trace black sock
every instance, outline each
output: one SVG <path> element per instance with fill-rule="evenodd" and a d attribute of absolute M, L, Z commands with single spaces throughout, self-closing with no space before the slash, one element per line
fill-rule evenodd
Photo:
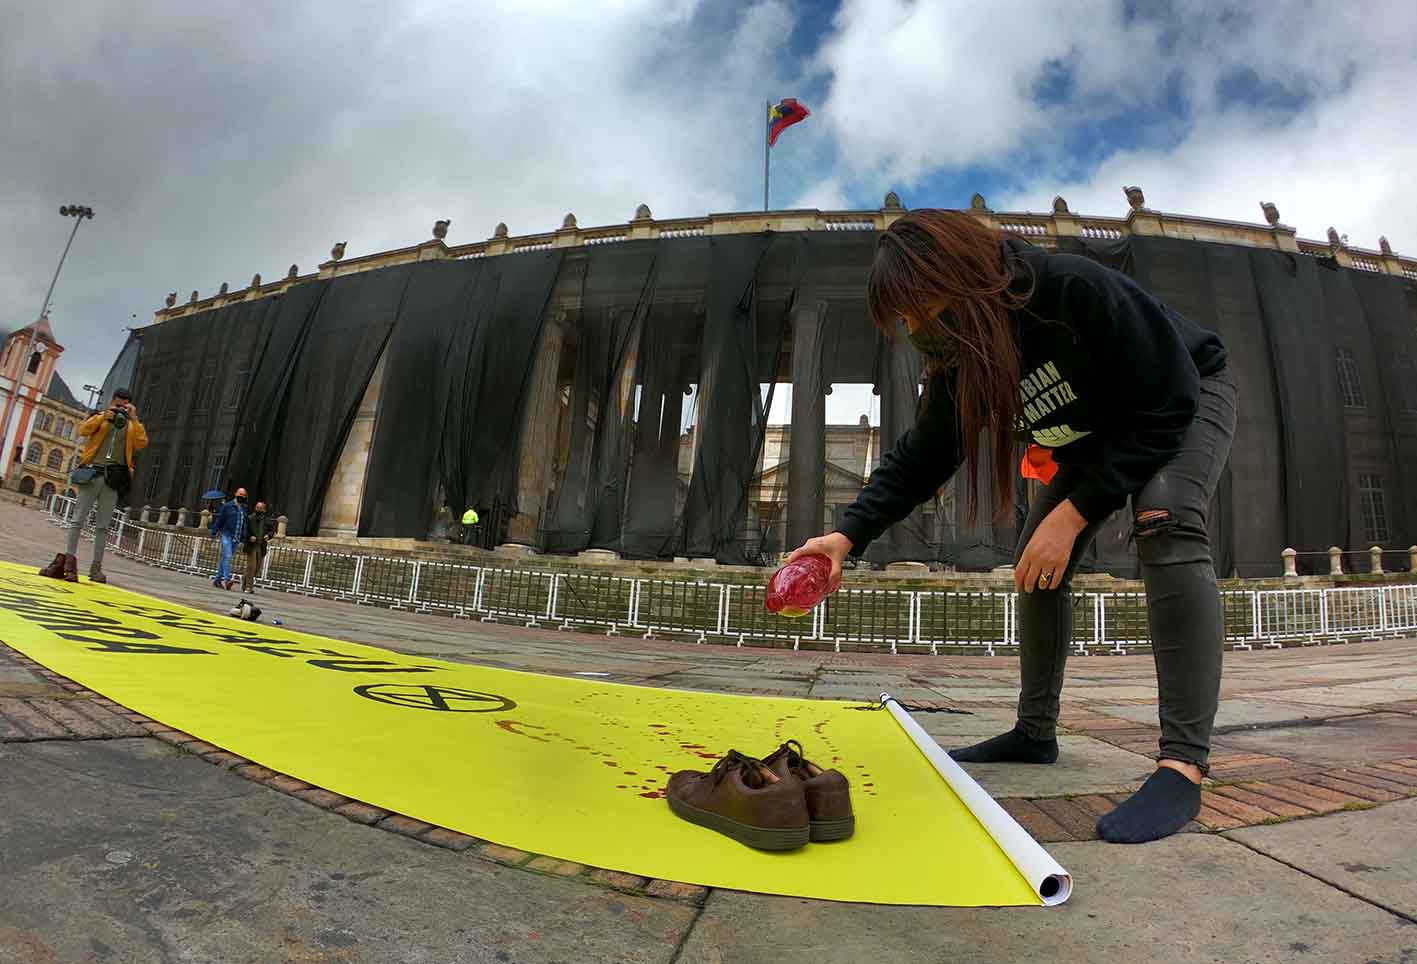
<path fill-rule="evenodd" d="M 1056 739 L 1039 740 L 1031 738 L 1016 727 L 1006 733 L 975 745 L 950 751 L 950 757 L 959 762 L 986 763 L 1002 762 L 1046 764 L 1053 764 L 1058 756 L 1058 745 Z"/>
<path fill-rule="evenodd" d="M 1141 843 L 1163 838 L 1179 831 L 1198 814 L 1200 803 L 1200 787 L 1180 772 L 1168 767 L 1160 767 L 1147 780 L 1140 789 L 1114 810 L 1098 819 L 1097 830 L 1102 839 L 1115 843 Z"/>

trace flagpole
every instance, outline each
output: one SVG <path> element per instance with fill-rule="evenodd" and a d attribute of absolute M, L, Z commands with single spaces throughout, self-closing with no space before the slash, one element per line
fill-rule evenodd
<path fill-rule="evenodd" d="M 764 195 L 763 208 L 764 212 L 769 211 L 769 184 L 770 172 L 769 167 L 770 149 L 768 139 L 768 134 L 770 127 L 769 119 L 772 105 L 770 100 L 765 103 L 764 124 Z"/>

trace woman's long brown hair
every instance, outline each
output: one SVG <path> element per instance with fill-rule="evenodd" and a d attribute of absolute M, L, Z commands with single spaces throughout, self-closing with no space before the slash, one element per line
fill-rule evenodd
<path fill-rule="evenodd" d="M 968 510 L 971 520 L 977 516 L 979 443 L 982 430 L 988 428 L 996 515 L 1003 516 L 1011 503 L 1015 453 L 1015 427 L 1019 406 L 1020 356 L 1009 311 L 1024 306 L 1032 291 L 1011 289 L 1012 272 L 1003 255 L 1003 235 L 963 212 L 920 208 L 898 219 L 880 236 L 867 288 L 867 306 L 873 324 L 889 337 L 897 337 L 897 325 L 904 319 L 911 328 L 925 326 L 934 340 L 953 340 L 956 346 L 958 375 L 956 400 L 968 486 Z M 934 377 L 945 366 L 941 359 L 925 357 L 927 377 Z M 927 396 L 924 405 L 940 402 Z"/>

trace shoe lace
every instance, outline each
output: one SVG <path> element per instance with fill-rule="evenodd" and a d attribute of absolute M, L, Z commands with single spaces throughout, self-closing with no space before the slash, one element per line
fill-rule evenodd
<path fill-rule="evenodd" d="M 716 787 L 729 773 L 740 769 L 744 771 L 745 780 L 750 786 L 755 787 L 762 782 L 759 773 L 759 767 L 763 766 L 762 762 L 747 756 L 735 750 L 729 750 L 727 754 L 715 764 L 709 774 Z"/>
<path fill-rule="evenodd" d="M 788 740 L 762 762 L 769 767 L 782 756 L 787 754 L 789 769 L 795 769 L 805 765 L 805 760 L 801 744 L 795 740 Z"/>

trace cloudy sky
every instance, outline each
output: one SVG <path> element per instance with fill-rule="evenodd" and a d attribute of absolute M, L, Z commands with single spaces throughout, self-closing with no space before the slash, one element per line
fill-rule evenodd
<path fill-rule="evenodd" d="M 1417 252 L 1416 142 L 1411 93 L 1417 86 L 1417 2 L 1371 0 L 1357 9 L 1333 2 L 1185 0 L 844 0 L 840 2 L 675 0 L 227 3 L 10 0 L 0 44 L 0 329 L 32 322 L 71 224 L 56 212 L 66 202 L 92 205 L 52 300 L 51 323 L 67 349 L 60 370 L 75 388 L 101 379 L 130 325 L 146 322 L 167 292 L 213 291 L 324 261 L 334 240 L 348 240 L 350 256 L 425 240 L 435 219 L 452 218 L 450 242 L 486 239 L 500 220 L 516 234 L 553 229 L 570 210 L 584 226 L 626 221 L 643 201 L 661 218 L 759 206 L 763 101 L 795 95 L 814 111 L 774 148 L 774 207 L 875 208 L 891 188 L 910 206 L 963 206 L 977 189 L 996 210 L 1045 210 L 1056 193 L 1083 213 L 1124 214 L 1123 184 L 1140 183 L 1153 208 L 1260 222 L 1259 201 L 1271 199 L 1302 236 L 1321 238 L 1330 224 L 1368 248 L 1384 233 L 1399 251 Z"/>

